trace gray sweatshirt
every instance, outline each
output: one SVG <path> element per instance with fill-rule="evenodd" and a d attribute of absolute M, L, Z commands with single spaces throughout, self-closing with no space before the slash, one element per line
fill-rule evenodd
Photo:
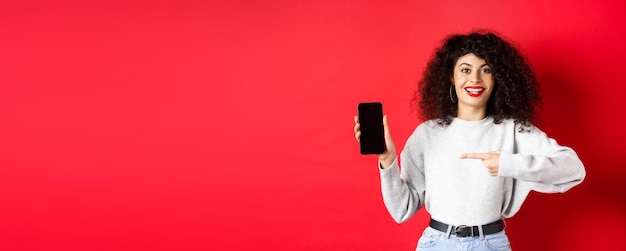
<path fill-rule="evenodd" d="M 577 155 L 571 148 L 560 145 L 535 126 L 521 133 L 518 126 L 511 120 L 506 120 L 499 124 L 495 124 L 492 116 L 479 121 L 466 121 L 454 118 L 451 124 L 445 127 L 439 126 L 435 121 L 427 121 L 419 125 L 408 139 L 399 159 L 401 169 L 397 158 L 389 168 L 380 170 L 383 200 L 391 216 L 396 222 L 401 223 L 407 220 L 424 205 L 432 218 L 448 224 L 459 225 L 481 225 L 512 216 L 519 210 L 530 190 L 546 193 L 564 192 L 582 182 L 586 174 L 584 167 Z M 498 176 L 490 176 L 481 159 L 461 159 L 460 155 L 466 153 L 484 153 L 501 150 Z"/>

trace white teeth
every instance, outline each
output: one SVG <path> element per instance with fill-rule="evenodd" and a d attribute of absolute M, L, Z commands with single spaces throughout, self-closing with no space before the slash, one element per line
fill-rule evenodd
<path fill-rule="evenodd" d="M 466 88 L 466 91 L 473 92 L 480 92 L 484 90 L 484 88 Z"/>

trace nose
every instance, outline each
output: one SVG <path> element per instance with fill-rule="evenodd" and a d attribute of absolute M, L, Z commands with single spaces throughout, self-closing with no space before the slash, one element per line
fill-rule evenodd
<path fill-rule="evenodd" d="M 471 74 L 470 78 L 470 82 L 474 83 L 478 83 L 482 82 L 482 80 L 480 74 L 476 71 L 475 71 Z"/>

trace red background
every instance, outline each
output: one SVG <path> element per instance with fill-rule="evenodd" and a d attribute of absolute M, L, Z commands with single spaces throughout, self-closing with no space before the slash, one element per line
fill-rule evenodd
<path fill-rule="evenodd" d="M 541 81 L 544 100 L 542 129 L 562 144 L 573 147 L 586 165 L 588 176 L 583 183 L 564 194 L 531 194 L 519 213 L 508 221 L 507 231 L 515 250 L 591 250 L 624 248 L 626 161 L 624 119 L 624 77 L 626 5 L 625 1 L 518 1 L 510 4 L 499 1 L 154 1 L 43 1 L 0 4 L 0 250 L 413 250 L 429 215 L 423 210 L 405 224 L 396 225 L 383 207 L 375 156 L 361 156 L 351 128 L 358 101 L 382 101 L 398 148 L 420 122 L 409 106 L 409 100 L 428 58 L 446 34 L 481 28 L 494 29 L 520 46 Z"/>

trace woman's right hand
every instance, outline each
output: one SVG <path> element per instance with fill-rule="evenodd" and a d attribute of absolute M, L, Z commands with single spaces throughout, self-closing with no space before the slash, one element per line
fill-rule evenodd
<path fill-rule="evenodd" d="M 386 151 L 381 154 L 376 154 L 379 160 L 383 169 L 387 168 L 392 164 L 396 157 L 395 145 L 394 144 L 392 138 L 390 134 L 387 117 L 386 115 L 383 117 L 384 133 L 386 147 Z M 361 132 L 360 129 L 360 125 L 359 120 L 357 115 L 354 118 L 355 123 L 354 130 L 356 141 L 360 141 Z"/>

